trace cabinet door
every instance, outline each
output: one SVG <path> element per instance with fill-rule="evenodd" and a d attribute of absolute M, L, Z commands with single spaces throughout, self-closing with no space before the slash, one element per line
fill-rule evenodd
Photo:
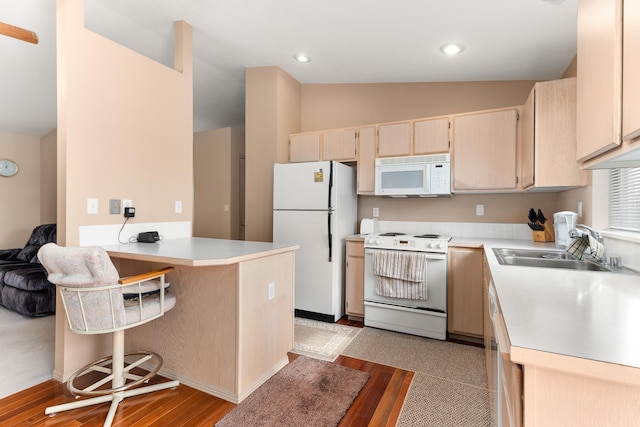
<path fill-rule="evenodd" d="M 583 161 L 605 152 L 621 144 L 621 113 L 622 103 L 621 99 L 622 63 L 622 0 L 579 0 L 578 5 L 577 40 L 577 75 L 579 76 L 577 84 L 577 160 Z"/>
<path fill-rule="evenodd" d="M 448 292 L 448 332 L 451 333 L 476 337 L 483 337 L 483 291 L 482 287 L 483 273 L 483 250 L 472 248 L 450 248 L 448 254 L 449 281 Z"/>
<path fill-rule="evenodd" d="M 379 125 L 378 130 L 378 157 L 406 156 L 411 154 L 411 127 L 410 122 L 402 122 L 404 123 L 399 123 Z"/>
<path fill-rule="evenodd" d="M 445 153 L 449 152 L 449 118 L 439 118 L 441 119 L 421 120 L 413 122 L 414 128 L 414 154 L 418 155 L 422 154 Z"/>
<path fill-rule="evenodd" d="M 362 317 L 364 316 L 364 242 L 354 242 L 348 241 L 346 244 L 346 283 L 345 287 L 346 299 L 346 314 Z"/>
<path fill-rule="evenodd" d="M 322 136 L 322 160 L 351 161 L 356 161 L 356 129 L 343 129 L 345 130 L 325 131 Z"/>
<path fill-rule="evenodd" d="M 298 162 L 320 161 L 320 133 L 309 133 L 307 134 L 300 134 L 290 135 L 290 153 L 289 160 L 291 163 Z"/>
<path fill-rule="evenodd" d="M 623 139 L 628 140 L 640 136 L 640 80 L 638 77 L 640 74 L 640 1 L 624 1 L 624 10 L 623 59 L 623 120 L 622 124 L 623 128 Z"/>
<path fill-rule="evenodd" d="M 367 195 L 374 194 L 375 190 L 375 169 L 375 142 L 376 130 L 375 126 L 359 128 L 358 135 L 357 173 L 357 193 Z"/>
<path fill-rule="evenodd" d="M 521 174 L 522 178 L 522 188 L 530 187 L 534 184 L 535 156 L 534 133 L 535 111 L 535 100 L 537 83 L 530 93 L 522 109 L 522 170 Z"/>
<path fill-rule="evenodd" d="M 482 282 L 483 290 L 483 329 L 485 353 L 485 361 L 488 379 L 488 388 L 490 391 L 494 391 L 493 385 L 492 360 L 491 362 L 492 355 L 492 351 L 491 347 L 494 340 L 492 324 L 491 323 L 489 299 L 489 292 L 490 272 L 486 256 L 483 251 L 483 272 L 482 276 L 483 278 Z"/>
<path fill-rule="evenodd" d="M 517 110 L 512 108 L 507 110 L 495 111 L 454 117 L 453 124 L 453 160 L 454 164 L 453 185 L 453 190 L 482 190 L 515 189 L 517 185 L 516 160 L 517 132 Z"/>

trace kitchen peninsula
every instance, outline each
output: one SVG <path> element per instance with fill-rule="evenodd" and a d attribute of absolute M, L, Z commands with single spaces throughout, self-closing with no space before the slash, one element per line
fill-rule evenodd
<path fill-rule="evenodd" d="M 200 238 L 174 238 L 152 243 L 136 243 L 105 246 L 121 276 L 131 275 L 171 264 L 176 269 L 166 277 L 170 284 L 170 290 L 177 298 L 176 307 L 160 319 L 127 331 L 125 349 L 133 352 L 140 348 L 156 352 L 164 358 L 164 364 L 160 374 L 177 379 L 187 385 L 234 403 L 239 403 L 275 373 L 288 363 L 287 352 L 293 348 L 295 253 L 296 245 Z"/>

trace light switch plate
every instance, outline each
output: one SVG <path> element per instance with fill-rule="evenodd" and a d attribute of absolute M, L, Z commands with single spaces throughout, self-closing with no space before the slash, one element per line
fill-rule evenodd
<path fill-rule="evenodd" d="M 98 214 L 99 209 L 98 206 L 98 199 L 96 198 L 88 198 L 87 201 L 87 214 Z"/>

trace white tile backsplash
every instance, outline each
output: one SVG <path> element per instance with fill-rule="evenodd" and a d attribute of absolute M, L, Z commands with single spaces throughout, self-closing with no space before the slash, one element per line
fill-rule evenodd
<path fill-rule="evenodd" d="M 637 242 L 624 239 L 618 239 L 611 237 L 605 237 L 604 241 L 605 251 L 605 256 L 610 257 L 617 256 L 621 258 L 621 265 L 635 271 L 640 271 L 640 244 Z"/>
<path fill-rule="evenodd" d="M 92 246 L 113 245 L 119 243 L 118 238 L 123 242 L 128 242 L 131 237 L 136 237 L 138 233 L 148 231 L 157 231 L 164 238 L 172 238 L 191 237 L 192 234 L 191 221 L 180 221 L 178 222 L 135 223 L 128 223 L 123 228 L 122 224 L 115 224 L 84 226 L 79 226 L 79 246 Z"/>
<path fill-rule="evenodd" d="M 440 222 L 421 222 L 399 221 L 380 221 L 379 223 L 381 232 L 389 232 L 394 231 L 408 233 L 426 233 L 447 234 L 457 237 L 480 238 L 517 239 L 521 240 L 532 239 L 531 229 L 525 224 L 478 223 Z"/>

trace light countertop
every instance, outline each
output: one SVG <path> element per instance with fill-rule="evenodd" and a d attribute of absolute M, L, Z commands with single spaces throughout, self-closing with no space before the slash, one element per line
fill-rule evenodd
<path fill-rule="evenodd" d="M 640 368 L 640 275 L 611 272 L 602 272 L 501 265 L 493 252 L 492 248 L 555 248 L 554 243 L 535 243 L 531 241 L 456 238 L 452 240 L 451 246 L 477 243 L 482 241 L 512 347 L 529 349 Z"/>
<path fill-rule="evenodd" d="M 167 262 L 174 265 L 195 266 L 204 266 L 227 265 L 258 258 L 274 255 L 299 249 L 297 245 L 247 241 L 204 238 L 188 238 L 179 238 L 167 239 L 154 243 L 132 243 L 103 246 L 109 255 L 115 258 L 133 259 L 142 261 Z"/>

